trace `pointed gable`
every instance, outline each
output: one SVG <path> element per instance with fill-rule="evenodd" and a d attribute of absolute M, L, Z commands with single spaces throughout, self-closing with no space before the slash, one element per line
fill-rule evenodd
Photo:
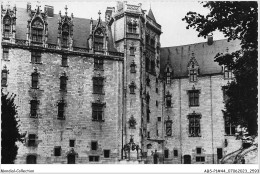
<path fill-rule="evenodd" d="M 148 16 L 153 20 L 156 22 L 154 15 L 151 9 L 151 7 L 148 13 Z"/>

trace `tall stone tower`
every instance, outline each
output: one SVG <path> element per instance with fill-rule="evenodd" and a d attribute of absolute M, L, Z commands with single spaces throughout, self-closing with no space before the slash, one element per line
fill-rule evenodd
<path fill-rule="evenodd" d="M 147 15 L 146 15 L 144 10 L 142 10 L 142 4 L 135 5 L 131 5 L 126 2 L 117 2 L 117 8 L 111 14 L 111 8 L 108 7 L 107 12 L 106 19 L 109 19 L 109 25 L 111 28 L 115 46 L 119 52 L 124 52 L 125 57 L 124 58 L 123 83 L 124 88 L 123 97 L 123 114 L 122 116 L 123 120 L 122 124 L 123 128 L 122 145 L 122 157 L 132 160 L 136 160 L 140 158 L 142 153 L 140 152 L 146 152 L 147 140 L 151 137 L 149 129 L 155 125 L 150 125 L 151 117 L 155 114 L 150 111 L 153 103 L 155 107 L 155 101 L 150 101 L 158 92 L 158 88 L 154 86 L 158 83 L 159 69 L 159 58 L 161 26 L 157 24 L 151 9 L 149 11 Z M 132 146 L 134 142 L 134 148 L 131 147 L 130 154 L 127 150 L 129 144 Z"/>

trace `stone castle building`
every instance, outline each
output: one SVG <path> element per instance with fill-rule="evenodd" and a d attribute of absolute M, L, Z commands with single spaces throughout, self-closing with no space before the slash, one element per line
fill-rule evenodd
<path fill-rule="evenodd" d="M 16 103 L 21 126 L 21 132 L 26 132 L 26 142 L 18 144 L 19 148 L 16 163 L 37 163 L 41 164 L 58 163 L 119 163 L 126 160 L 144 163 L 154 163 L 154 153 L 158 154 L 158 163 L 184 164 L 182 163 L 218 163 L 223 156 L 239 148 L 242 143 L 234 137 L 235 127 L 230 124 L 228 118 L 224 118 L 222 112 L 225 100 L 225 86 L 232 78 L 232 72 L 214 62 L 214 58 L 217 53 L 223 53 L 232 52 L 240 48 L 238 41 L 231 41 L 223 40 L 213 41 L 213 37 L 209 35 L 208 42 L 188 45 L 162 48 L 160 43 L 161 27 L 157 22 L 151 9 L 147 12 L 143 10 L 141 4 L 133 5 L 123 2 L 118 2 L 116 7 L 107 7 L 105 14 L 105 21 L 101 21 L 100 14 L 97 20 L 78 18 L 68 14 L 66 6 L 64 12 L 54 15 L 52 6 L 45 6 L 43 11 L 39 6 L 34 8 L 28 3 L 25 9 L 2 5 L 1 23 L 2 27 L 2 57 L 1 61 L 2 75 L 2 91 L 16 94 Z"/>

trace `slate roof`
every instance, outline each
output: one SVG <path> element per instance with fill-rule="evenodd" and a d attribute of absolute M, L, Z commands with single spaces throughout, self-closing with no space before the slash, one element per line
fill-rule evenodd
<path fill-rule="evenodd" d="M 217 53 L 226 53 L 227 47 L 229 51 L 230 54 L 232 52 L 240 49 L 240 42 L 236 40 L 237 41 L 233 41 L 227 42 L 227 39 L 223 39 L 225 40 L 220 40 L 214 41 L 212 45 L 208 45 L 207 42 L 193 44 L 180 46 L 168 47 L 161 48 L 161 55 L 160 60 L 161 74 L 164 74 L 164 71 L 167 63 L 167 59 L 169 58 L 171 66 L 173 69 L 173 77 L 175 78 L 188 76 L 188 71 L 187 66 L 191 58 L 192 54 L 192 52 L 194 52 L 194 56 L 197 61 L 199 65 L 200 71 L 200 75 L 213 74 L 222 72 L 222 67 L 217 64 L 219 63 L 215 62 L 214 63 L 214 58 Z"/>
<path fill-rule="evenodd" d="M 149 17 L 156 22 L 154 15 L 150 7 L 148 14 Z"/>
<path fill-rule="evenodd" d="M 90 32 L 90 19 L 80 18 L 74 17 L 73 20 L 73 47 L 87 48 L 87 39 L 89 38 Z M 28 19 L 30 19 L 29 14 L 30 13 L 27 13 L 26 9 L 21 8 L 17 8 L 16 17 L 17 15 L 16 26 L 16 39 L 26 40 L 27 24 Z M 57 44 L 58 28 L 58 23 L 59 15 L 55 13 L 53 17 L 49 17 L 47 18 L 48 28 L 48 38 L 47 43 L 50 44 Z M 114 47 L 113 42 L 111 32 L 110 34 L 111 30 L 110 28 L 108 35 L 109 40 L 108 43 L 108 50 L 111 51 L 117 51 Z M 93 19 L 93 25 L 96 25 L 97 21 Z M 105 25 L 105 22 L 103 22 L 103 25 Z"/>

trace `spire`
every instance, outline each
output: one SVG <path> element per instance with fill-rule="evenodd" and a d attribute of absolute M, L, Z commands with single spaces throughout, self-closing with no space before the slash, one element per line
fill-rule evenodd
<path fill-rule="evenodd" d="M 68 9 L 66 4 L 65 9 L 65 14 L 67 17 L 67 11 Z"/>
<path fill-rule="evenodd" d="M 151 9 L 151 5 L 148 13 L 148 15 L 149 17 L 156 22 L 154 15 Z"/>

